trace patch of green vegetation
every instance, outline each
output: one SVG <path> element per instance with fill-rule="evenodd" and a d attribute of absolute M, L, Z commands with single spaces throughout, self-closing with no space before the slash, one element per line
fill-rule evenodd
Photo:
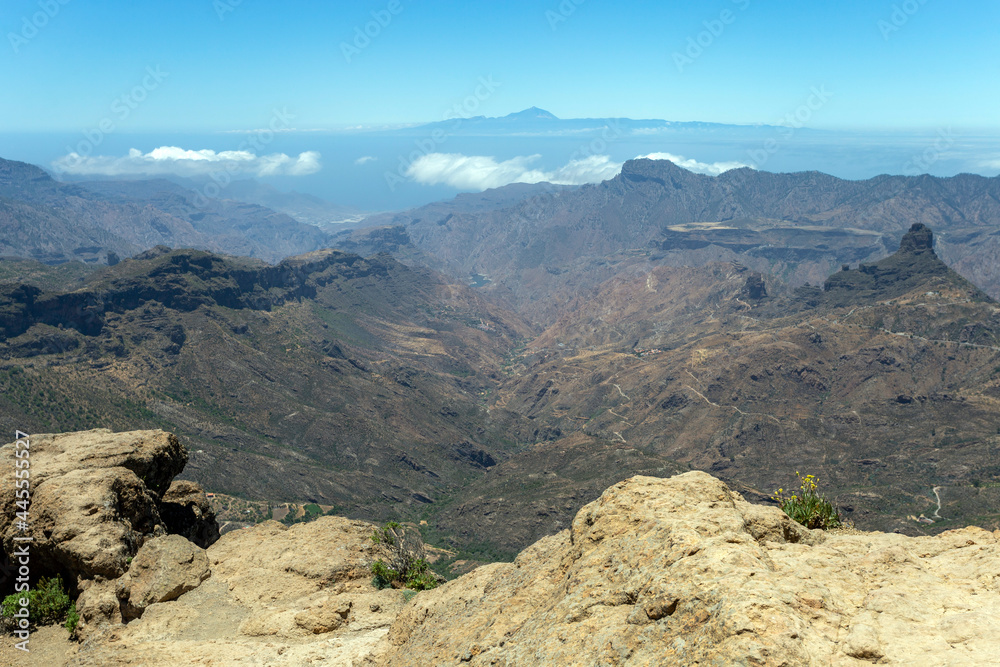
<path fill-rule="evenodd" d="M 9 622 L 15 618 L 15 614 L 22 609 L 21 599 L 27 600 L 28 620 L 34 627 L 63 623 L 68 631 L 73 632 L 79 620 L 79 616 L 74 603 L 63 588 L 61 577 L 57 576 L 53 578 L 42 578 L 33 589 L 23 592 L 16 592 L 6 597 L 0 605 L 0 615 Z"/>
<path fill-rule="evenodd" d="M 816 478 L 810 474 L 803 477 L 797 470 L 796 472 L 799 482 L 799 492 L 789 496 L 785 495 L 784 489 L 779 488 L 772 497 L 780 504 L 782 510 L 792 519 L 810 529 L 826 529 L 841 526 L 841 519 L 838 511 L 833 507 L 831 503 L 818 494 Z"/>
<path fill-rule="evenodd" d="M 391 569 L 385 562 L 380 559 L 372 563 L 371 570 L 373 577 L 373 584 L 376 588 L 381 589 L 392 587 L 397 583 L 408 589 L 415 591 L 428 590 L 436 587 L 438 583 L 435 577 L 429 571 L 429 563 L 423 559 L 412 560 L 404 570 Z"/>
<path fill-rule="evenodd" d="M 280 521 L 287 525 L 293 525 L 299 523 L 307 523 L 315 520 L 324 515 L 321 508 L 318 504 L 310 503 L 303 506 L 304 513 L 301 517 L 295 518 L 292 516 L 298 512 L 291 511 Z"/>
<path fill-rule="evenodd" d="M 395 544 L 396 539 L 396 535 L 395 531 L 401 527 L 401 524 L 395 521 L 389 521 L 384 527 L 375 529 L 370 537 L 371 541 L 376 544 L 384 544 L 391 545 Z"/>
<path fill-rule="evenodd" d="M 75 602 L 71 602 L 69 608 L 64 626 L 71 635 L 74 635 L 79 622 L 80 618 Z"/>
<path fill-rule="evenodd" d="M 390 588 L 405 588 L 415 591 L 426 590 L 437 587 L 439 581 L 430 570 L 429 564 L 422 556 L 423 547 L 419 547 L 421 554 L 416 554 L 412 548 L 408 545 L 404 529 L 398 522 L 390 521 L 381 528 L 374 529 L 370 538 L 374 544 L 384 547 L 388 561 L 379 558 L 370 566 L 373 576 L 372 585 L 379 589 Z"/>

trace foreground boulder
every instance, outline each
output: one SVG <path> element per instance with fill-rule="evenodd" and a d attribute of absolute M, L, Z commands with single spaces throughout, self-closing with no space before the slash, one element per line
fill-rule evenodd
<path fill-rule="evenodd" d="M 5 553 L 14 553 L 16 536 L 32 536 L 32 571 L 35 576 L 61 574 L 72 588 L 85 579 L 120 577 L 125 571 L 129 561 L 145 540 L 166 533 L 158 508 L 162 495 L 186 463 L 187 453 L 174 435 L 159 431 L 139 431 L 119 433 L 99 429 L 80 433 L 32 435 L 30 439 L 30 464 L 31 500 L 28 530 L 23 530 L 15 521 L 15 445 L 0 446 L 0 533 Z"/>
<path fill-rule="evenodd" d="M 86 580 L 80 583 L 83 590 L 76 602 L 81 621 L 77 628 L 77 636 L 83 638 L 141 617 L 146 608 L 153 604 L 172 601 L 181 595 L 198 587 L 211 573 L 206 552 L 185 538 L 175 535 L 167 535 L 147 540 L 131 562 L 127 572 L 118 579 L 104 580 Z"/>
<path fill-rule="evenodd" d="M 68 664 L 107 667 L 122 665 L 167 666 L 204 664 L 223 665 L 298 665 L 313 664 L 352 665 L 363 659 L 375 660 L 389 645 L 381 643 L 408 597 L 402 590 L 373 588 L 370 564 L 379 553 L 371 539 L 373 524 L 336 517 L 323 517 L 313 522 L 295 525 L 290 528 L 273 521 L 228 533 L 206 551 L 212 574 L 196 588 L 168 602 L 155 602 L 163 593 L 140 597 L 148 602 L 139 618 L 124 625 L 105 625 L 103 631 L 89 635 L 69 657 Z M 139 593 L 134 572 L 142 551 L 130 569 L 132 598 Z M 177 590 L 173 585 L 144 584 L 142 590 L 155 591 Z"/>
<path fill-rule="evenodd" d="M 125 602 L 124 619 L 129 620 L 140 617 L 145 609 L 152 604 L 175 600 L 183 594 L 198 587 L 210 574 L 209 562 L 205 551 L 185 538 L 177 535 L 167 535 L 147 542 L 138 552 L 131 564 L 127 573 L 116 582 L 116 595 Z"/>
<path fill-rule="evenodd" d="M 397 619 L 385 641 L 385 652 L 370 662 L 387 665 L 735 665 L 992 664 L 1000 650 L 1000 535 L 973 527 L 920 538 L 881 533 L 841 534 L 806 530 L 792 523 L 777 509 L 751 505 L 717 479 L 698 471 L 666 479 L 636 477 L 615 485 L 578 513 L 570 530 L 542 540 L 520 554 L 514 563 L 488 565 L 434 590 L 420 594 Z"/>

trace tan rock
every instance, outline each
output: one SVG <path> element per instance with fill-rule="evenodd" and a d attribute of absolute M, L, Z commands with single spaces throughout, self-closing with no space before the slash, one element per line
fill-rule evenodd
<path fill-rule="evenodd" d="M 295 615 L 295 624 L 314 634 L 321 634 L 333 631 L 342 626 L 347 620 L 352 604 L 350 600 L 339 600 L 335 601 L 326 600 Z"/>
<path fill-rule="evenodd" d="M 92 431 L 57 435 L 38 434 L 30 436 L 30 477 L 32 496 L 28 531 L 23 531 L 15 524 L 14 443 L 0 447 L 0 534 L 5 552 L 11 553 L 15 545 L 14 536 L 33 536 L 32 563 L 35 573 L 62 573 L 72 575 L 77 580 L 66 582 L 72 586 L 85 579 L 118 577 L 125 571 L 127 558 L 133 555 L 145 539 L 165 532 L 156 507 L 172 479 L 184 466 L 187 454 L 174 436 L 162 431 L 139 431 L 118 434 L 98 428 Z"/>
<path fill-rule="evenodd" d="M 125 619 L 129 620 L 139 617 L 150 604 L 173 601 L 183 594 L 199 586 L 210 574 L 208 559 L 205 551 L 185 538 L 177 535 L 166 535 L 146 542 L 136 555 L 125 575 L 119 579 L 117 585 L 118 597 L 126 602 Z"/>
<path fill-rule="evenodd" d="M 370 539 L 374 525 L 335 517 L 323 517 L 313 522 L 287 527 L 274 521 L 228 533 L 206 551 L 212 575 L 199 586 L 168 603 L 150 603 L 140 617 L 123 626 L 106 625 L 103 631 L 89 635 L 68 664 L 106 667 L 121 665 L 280 665 L 297 666 L 307 664 L 352 665 L 375 659 L 388 648 L 382 641 L 405 602 L 404 593 L 395 589 L 377 590 L 371 584 L 370 565 L 376 554 Z M 133 577 L 139 558 L 138 554 L 129 575 Z M 150 541 L 150 548 L 165 538 Z M 129 593 L 136 594 L 133 582 Z"/>
<path fill-rule="evenodd" d="M 386 653 L 370 662 L 385 665 L 737 665 L 860 665 L 874 662 L 905 665 L 991 664 L 1000 650 L 1000 546 L 996 535 L 973 527 L 922 539 L 881 533 L 844 534 L 813 532 L 792 524 L 778 509 L 750 505 L 707 473 L 693 472 L 667 479 L 636 477 L 616 485 L 578 513 L 570 530 L 544 539 L 522 552 L 512 564 L 489 565 L 418 597 L 402 611 L 383 644 Z"/>
<path fill-rule="evenodd" d="M 136 552 L 145 537 L 164 532 L 156 508 L 156 498 L 133 472 L 125 468 L 118 467 L 107 469 L 87 469 L 70 471 L 62 475 L 49 477 L 35 488 L 30 510 L 34 563 L 41 571 L 70 572 L 78 578 L 113 578 L 121 575 L 127 567 L 127 559 Z M 24 534 L 11 523 L 4 533 L 4 547 L 10 554 L 15 545 L 14 537 Z"/>
<path fill-rule="evenodd" d="M 87 637 L 95 632 L 123 622 L 121 610 L 122 602 L 117 593 L 117 580 L 92 582 L 81 593 L 76 602 L 78 612 L 80 616 L 80 621 L 78 625 L 78 636 Z"/>
<path fill-rule="evenodd" d="M 402 591 L 373 589 L 368 565 L 377 554 L 369 524 L 332 517 L 288 528 L 273 522 L 227 534 L 207 551 L 212 577 L 169 603 L 151 603 L 139 619 L 89 635 L 69 661 L 73 665 L 366 665 L 786 665 L 991 665 L 1000 648 L 1000 535 L 972 527 L 931 537 L 911 538 L 895 534 L 809 531 L 795 525 L 777 509 L 751 505 L 706 473 L 689 473 L 668 479 L 636 477 L 614 486 L 578 513 L 570 529 L 538 541 L 510 563 L 488 565 L 404 603 Z M 92 585 L 84 594 L 96 606 L 114 606 L 108 583 Z"/>
<path fill-rule="evenodd" d="M 73 470 L 123 467 L 132 471 L 155 493 L 159 495 L 166 491 L 174 477 L 182 471 L 187 460 L 187 452 L 173 434 L 158 430 L 114 433 L 107 429 L 58 434 L 34 434 L 30 436 L 31 479 L 35 488 L 49 477 L 62 475 Z M 0 447 L 0 459 L 9 463 L 15 447 L 11 444 Z M 6 475 L 10 468 L 5 467 L 4 471 Z"/>

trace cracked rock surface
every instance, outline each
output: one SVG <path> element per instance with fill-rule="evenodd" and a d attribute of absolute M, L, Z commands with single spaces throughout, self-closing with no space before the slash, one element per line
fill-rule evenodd
<path fill-rule="evenodd" d="M 1000 646 L 1000 534 L 972 527 L 917 539 L 896 534 L 810 531 L 792 523 L 780 510 L 751 504 L 706 473 L 692 472 L 666 479 L 638 476 L 615 485 L 577 514 L 571 529 L 544 539 L 522 552 L 514 563 L 485 566 L 438 589 L 420 594 L 397 618 L 384 642 L 389 646 L 377 664 L 392 665 L 853 665 L 874 664 L 939 665 L 991 664 Z"/>

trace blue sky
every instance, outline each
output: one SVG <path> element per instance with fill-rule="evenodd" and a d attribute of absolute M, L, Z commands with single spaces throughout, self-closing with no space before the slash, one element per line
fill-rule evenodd
<path fill-rule="evenodd" d="M 298 129 L 435 121 L 475 92 L 483 76 L 499 85 L 476 103 L 476 114 L 502 115 L 537 104 L 561 117 L 620 117 L 772 124 L 806 101 L 812 87 L 823 86 L 834 95 L 808 123 L 817 128 L 894 129 L 948 127 L 997 128 L 1000 97 L 996 76 L 1000 62 L 1000 3 L 989 1 L 900 0 L 643 2 L 614 3 L 598 0 L 471 2 L 388 0 L 346 2 L 235 0 L 174 0 L 170 3 L 70 0 L 5 0 L 0 7 L 0 83 L 0 132 L 75 132 L 92 125 L 117 110 L 117 129 L 127 132 L 242 130 L 266 125 L 276 108 L 289 110 Z M 376 12 L 383 20 L 368 44 L 351 45 Z"/>

